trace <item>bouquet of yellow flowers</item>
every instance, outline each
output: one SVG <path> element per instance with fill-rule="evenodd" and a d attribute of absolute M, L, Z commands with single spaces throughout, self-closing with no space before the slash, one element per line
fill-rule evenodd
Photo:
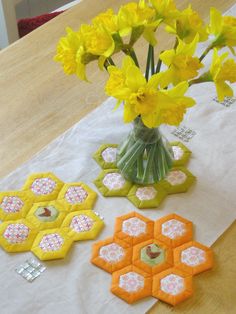
<path fill-rule="evenodd" d="M 165 177 L 172 166 L 172 150 L 157 128 L 162 124 L 179 125 L 183 119 L 186 110 L 195 104 L 195 100 L 184 95 L 191 85 L 206 82 L 214 82 L 219 101 L 223 101 L 226 96 L 233 97 L 233 91 L 229 84 L 236 82 L 236 63 L 233 58 L 229 58 L 229 52 L 220 53 L 222 47 L 227 47 L 234 54 L 234 48 L 236 44 L 236 18 L 232 16 L 223 16 L 216 8 L 211 8 L 209 25 L 204 24 L 198 13 L 192 9 L 190 5 L 182 11 L 178 10 L 173 0 L 141 0 L 137 3 L 133 2 L 122 5 L 116 15 L 111 8 L 95 17 L 90 25 L 82 25 L 77 32 L 67 28 L 67 36 L 60 39 L 55 60 L 61 63 L 66 74 L 76 74 L 81 80 L 87 80 L 86 68 L 89 63 L 96 60 L 100 69 L 106 69 L 109 75 L 105 88 L 107 94 L 117 99 L 117 106 L 123 104 L 124 112 L 124 122 L 128 123 L 134 121 L 134 129 L 120 148 L 118 154 L 117 166 L 125 177 L 137 183 L 153 183 L 161 180 Z M 163 51 L 157 56 L 154 49 L 158 46 L 157 29 L 164 25 L 166 31 L 175 38 L 174 48 Z M 135 43 L 142 37 L 147 41 L 148 45 L 147 59 L 145 73 L 140 69 L 138 58 L 134 50 Z M 195 54 L 198 43 L 207 41 L 210 43 L 200 57 Z M 205 69 L 203 61 L 209 51 L 213 51 L 210 68 Z M 120 52 L 124 54 L 121 66 L 116 66 L 112 57 Z"/>

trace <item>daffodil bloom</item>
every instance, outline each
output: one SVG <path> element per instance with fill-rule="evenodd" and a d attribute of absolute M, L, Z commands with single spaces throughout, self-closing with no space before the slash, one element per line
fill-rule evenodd
<path fill-rule="evenodd" d="M 80 79 L 85 80 L 86 80 L 85 68 L 85 64 L 82 61 L 82 59 L 85 54 L 85 50 L 83 44 L 83 42 L 81 36 L 78 32 L 74 32 L 71 28 L 67 28 L 67 36 L 61 38 L 57 46 L 57 53 L 54 58 L 54 60 L 61 63 L 66 74 L 77 74 Z"/>
<path fill-rule="evenodd" d="M 236 18 L 232 16 L 222 16 L 222 15 L 217 9 L 213 8 L 211 8 L 210 15 L 210 24 L 208 29 L 209 33 L 215 36 L 215 40 L 213 42 L 213 46 L 218 47 L 228 46 L 231 47 L 236 46 Z"/>
<path fill-rule="evenodd" d="M 187 43 L 188 43 L 192 42 L 196 35 L 197 34 L 199 34 L 199 41 L 205 41 L 208 37 L 207 32 L 202 20 L 196 11 L 192 10 L 191 5 L 189 5 L 189 7 L 181 12 L 180 13 L 176 20 L 174 27 L 168 26 L 166 28 L 167 31 L 171 33 L 175 34 L 182 40 Z"/>
<path fill-rule="evenodd" d="M 117 32 L 119 31 L 118 24 L 117 15 L 115 15 L 112 9 L 108 9 L 107 11 L 102 13 L 95 17 L 92 21 L 93 24 L 99 26 L 103 26 L 106 30 L 112 34 Z"/>
<path fill-rule="evenodd" d="M 137 116 L 141 116 L 143 122 L 147 127 L 152 128 L 156 127 L 163 123 L 166 123 L 172 125 L 178 125 L 182 120 L 187 108 L 193 106 L 195 102 L 192 98 L 186 97 L 184 95 L 188 88 L 187 82 L 182 82 L 172 89 L 168 90 L 163 90 L 159 88 L 162 77 L 162 74 L 154 74 L 147 83 L 140 69 L 136 66 L 131 58 L 127 56 L 125 57 L 121 70 L 113 66 L 108 68 L 110 75 L 105 88 L 107 94 L 118 99 L 119 103 L 122 99 L 124 102 L 124 122 L 128 123 L 134 120 Z"/>
<path fill-rule="evenodd" d="M 157 17 L 155 18 L 160 19 L 167 24 L 173 25 L 175 19 L 178 17 L 179 13 L 173 0 L 150 0 L 150 2 L 155 9 L 156 11 Z"/>
<path fill-rule="evenodd" d="M 219 101 L 223 101 L 226 96 L 232 97 L 233 96 L 233 92 L 232 88 L 225 82 L 227 81 L 231 83 L 235 83 L 236 81 L 236 62 L 232 59 L 225 59 L 229 56 L 227 52 L 221 55 L 222 56 L 218 55 L 218 52 L 216 48 L 214 48 L 213 58 L 210 70 L 209 80 L 213 80 L 215 84 L 218 97 Z"/>
<path fill-rule="evenodd" d="M 179 82 L 186 81 L 195 77 L 198 75 L 198 70 L 203 67 L 203 64 L 200 62 L 198 57 L 193 57 L 198 43 L 199 35 L 197 34 L 194 39 L 190 44 L 186 44 L 180 40 L 176 49 L 167 50 L 160 54 L 160 58 L 164 64 L 168 66 L 168 70 L 164 71 L 161 82 L 161 87 L 165 87 L 172 83 L 176 86 Z"/>

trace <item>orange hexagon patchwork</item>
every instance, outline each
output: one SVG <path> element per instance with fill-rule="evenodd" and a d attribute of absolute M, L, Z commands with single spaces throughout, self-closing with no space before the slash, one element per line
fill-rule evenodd
<path fill-rule="evenodd" d="M 180 216 L 175 214 L 168 215 L 157 220 L 155 222 L 135 212 L 116 218 L 114 235 L 110 238 L 94 244 L 91 262 L 95 265 L 112 274 L 112 281 L 111 290 L 114 294 L 128 303 L 132 303 L 149 296 L 152 296 L 172 305 L 178 304 L 191 296 L 193 292 L 192 285 L 192 277 L 197 274 L 213 267 L 213 254 L 211 249 L 197 242 L 193 241 L 192 236 L 192 223 Z M 156 226 L 153 233 L 153 225 Z"/>
<path fill-rule="evenodd" d="M 103 220 L 92 209 L 96 200 L 97 194 L 85 184 L 80 182 L 65 184 L 52 173 L 37 173 L 29 176 L 21 191 L 0 192 L 0 218 L 3 222 L 0 226 L 0 245 L 6 252 L 16 252 L 31 251 L 40 259 L 45 260 L 56 259 L 65 257 L 74 241 L 95 239 L 101 231 L 104 225 Z"/>

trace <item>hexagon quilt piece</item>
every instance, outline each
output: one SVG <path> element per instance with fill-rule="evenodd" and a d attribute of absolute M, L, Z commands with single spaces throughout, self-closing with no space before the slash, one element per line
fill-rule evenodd
<path fill-rule="evenodd" d="M 149 296 L 152 296 L 172 305 L 176 305 L 188 298 L 193 294 L 192 281 L 194 275 L 212 268 L 213 264 L 213 254 L 211 249 L 197 242 L 193 241 L 192 236 L 192 222 L 176 214 L 170 214 L 155 221 L 155 222 L 135 212 L 116 218 L 115 227 L 115 231 L 113 237 L 94 244 L 91 262 L 95 265 L 112 274 L 111 292 L 128 303 L 132 303 Z"/>
<path fill-rule="evenodd" d="M 52 173 L 38 173 L 30 175 L 23 186 L 23 190 L 6 192 L 0 192 L 0 218 L 3 222 L 0 226 L 0 244 L 3 249 L 8 252 L 15 252 L 32 251 L 39 259 L 46 260 L 56 259 L 65 257 L 74 241 L 84 240 L 88 240 L 96 238 L 103 228 L 104 224 L 103 220 L 99 215 L 92 211 L 93 206 L 96 200 L 97 194 L 85 184 L 80 182 L 70 183 L 64 183 Z"/>

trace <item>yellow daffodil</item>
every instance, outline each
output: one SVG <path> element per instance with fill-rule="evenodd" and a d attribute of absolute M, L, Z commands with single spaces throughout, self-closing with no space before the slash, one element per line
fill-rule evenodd
<path fill-rule="evenodd" d="M 82 59 L 85 54 L 85 50 L 83 46 L 83 42 L 80 34 L 77 32 L 72 31 L 70 28 L 67 28 L 67 36 L 61 38 L 57 46 L 57 53 L 55 57 L 54 56 L 54 60 L 61 63 L 66 74 L 77 74 L 80 79 L 85 80 L 86 78 L 85 69 L 85 65 L 86 64 L 82 63 Z"/>
<path fill-rule="evenodd" d="M 206 31 L 206 27 L 204 25 L 202 20 L 196 11 L 192 10 L 191 5 L 189 7 L 181 12 L 180 13 L 176 20 L 175 25 L 174 27 L 168 26 L 166 28 L 167 31 L 171 33 L 175 34 L 182 40 L 187 43 L 190 43 L 195 38 L 196 34 L 199 34 L 199 42 L 204 41 L 206 40 L 208 36 Z"/>
<path fill-rule="evenodd" d="M 173 125 L 177 125 L 182 121 L 186 108 L 193 106 L 195 102 L 191 98 L 183 96 L 188 88 L 188 84 L 185 82 L 180 83 L 174 88 L 168 91 L 159 89 L 160 83 L 162 78 L 162 74 L 156 74 L 152 76 L 148 82 L 147 82 L 139 68 L 134 63 L 130 57 L 125 57 L 121 70 L 115 67 L 108 67 L 110 76 L 105 89 L 107 94 L 111 96 L 116 97 L 119 101 L 124 100 L 124 122 L 132 122 L 136 117 L 140 115 L 144 124 L 148 127 L 151 128 L 158 126 L 163 123 L 167 123 Z"/>
<path fill-rule="evenodd" d="M 222 15 L 217 9 L 213 8 L 211 8 L 210 15 L 210 24 L 208 29 L 209 33 L 215 36 L 215 40 L 213 42 L 213 46 L 218 47 L 228 46 L 231 47 L 236 46 L 236 18 L 232 16 L 222 16 Z"/>
<path fill-rule="evenodd" d="M 150 2 L 155 9 L 156 10 L 157 18 L 157 19 L 161 19 L 163 21 L 167 24 L 173 25 L 175 19 L 178 17 L 179 13 L 173 0 L 150 0 Z"/>
<path fill-rule="evenodd" d="M 218 52 L 216 48 L 214 50 L 212 63 L 210 69 L 210 78 L 214 81 L 219 101 L 223 101 L 226 96 L 232 97 L 233 96 L 233 92 L 232 88 L 225 82 L 227 81 L 231 83 L 235 83 L 236 81 L 236 63 L 233 59 L 229 59 L 225 60 L 227 58 L 228 54 L 227 52 L 221 55 L 222 56 L 218 55 Z"/>
<path fill-rule="evenodd" d="M 92 21 L 93 24 L 99 26 L 103 26 L 106 30 L 112 34 L 118 32 L 119 28 L 118 29 L 118 24 L 117 15 L 115 15 L 112 9 L 108 9 L 107 11 L 102 13 L 95 17 Z"/>
<path fill-rule="evenodd" d="M 160 58 L 164 64 L 168 66 L 168 70 L 163 73 L 161 84 L 162 87 L 165 87 L 172 83 L 175 85 L 182 81 L 186 81 L 195 77 L 198 75 L 198 70 L 203 67 L 203 64 L 200 62 L 198 57 L 193 57 L 199 39 L 199 35 L 197 34 L 194 39 L 190 44 L 186 44 L 180 40 L 178 45 L 176 49 L 167 50 L 160 54 Z"/>

